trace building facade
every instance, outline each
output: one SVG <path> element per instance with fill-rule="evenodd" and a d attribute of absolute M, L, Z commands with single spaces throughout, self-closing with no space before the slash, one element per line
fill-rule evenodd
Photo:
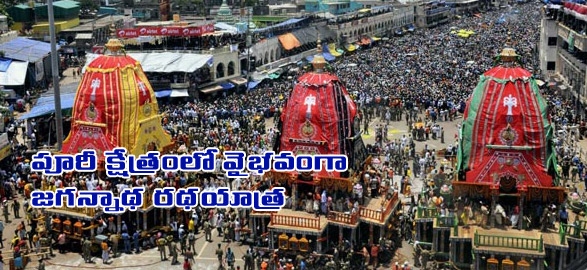
<path fill-rule="evenodd" d="M 480 11 L 481 3 L 479 0 L 448 0 L 450 1 L 446 1 L 446 4 L 452 8 L 452 12 L 457 15 L 463 15 L 468 14 L 477 13 Z"/>
<path fill-rule="evenodd" d="M 415 22 L 417 27 L 424 28 L 429 28 L 437 26 L 443 24 L 448 23 L 452 17 L 451 8 L 444 4 L 441 4 L 436 1 L 428 1 L 426 2 L 418 3 L 415 8 Z"/>
<path fill-rule="evenodd" d="M 410 25 L 414 23 L 414 7 L 410 5 L 403 6 L 394 6 L 392 11 L 369 17 L 366 17 L 330 26 L 330 27 L 337 32 L 338 36 L 346 40 L 347 43 L 357 40 L 363 36 L 369 36 L 367 37 L 377 36 L 392 35 L 394 31 Z"/>
<path fill-rule="evenodd" d="M 587 102 L 587 36 L 583 30 L 587 23 L 581 19 L 576 18 L 577 14 L 570 12 L 566 12 L 563 6 L 549 4 L 543 10 L 543 15 L 540 45 L 540 67 L 543 75 L 549 83 L 549 87 L 554 87 L 557 92 L 567 100 L 570 100 L 575 107 L 580 117 L 585 115 L 584 109 Z"/>
<path fill-rule="evenodd" d="M 543 18 L 542 16 L 541 24 L 541 28 L 539 48 L 539 65 L 544 77 L 547 77 L 555 74 L 556 70 L 557 57 L 558 31 L 558 23 L 555 16 L 557 15 L 558 11 L 558 7 L 552 8 L 552 7 L 545 11 Z"/>

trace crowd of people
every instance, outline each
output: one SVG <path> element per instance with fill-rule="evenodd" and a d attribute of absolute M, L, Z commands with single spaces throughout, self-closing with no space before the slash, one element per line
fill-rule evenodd
<path fill-rule="evenodd" d="M 465 101 L 478 82 L 480 75 L 494 65 L 495 56 L 507 45 L 514 48 L 522 57 L 524 66 L 538 73 L 536 51 L 539 32 L 540 7 L 534 4 L 525 4 L 480 15 L 461 18 L 450 24 L 431 29 L 416 30 L 413 34 L 366 46 L 355 52 L 350 52 L 331 64 L 331 68 L 345 84 L 354 97 L 361 111 L 361 119 L 368 133 L 370 123 L 376 120 L 375 143 L 368 145 L 369 151 L 382 159 L 382 166 L 375 166 L 367 179 L 378 179 L 376 186 L 360 186 L 361 196 L 357 197 L 358 186 L 354 188 L 355 197 L 359 202 L 364 190 L 372 190 L 373 194 L 381 193 L 377 187 L 382 183 L 409 196 L 409 182 L 413 178 L 424 175 L 439 164 L 436 149 L 425 148 L 421 154 L 415 151 L 418 140 L 451 140 L 436 123 L 440 121 L 458 121 L 458 112 L 463 112 Z M 277 80 L 265 80 L 257 89 L 212 100 L 191 100 L 187 103 L 170 103 L 160 106 L 165 113 L 163 124 L 179 144 L 178 152 L 187 152 L 208 147 L 217 147 L 227 150 L 242 150 L 248 153 L 260 153 L 272 149 L 278 134 L 277 128 L 267 126 L 267 119 L 280 117 L 280 110 L 303 68 L 287 73 Z M 119 230 L 107 216 L 97 216 L 94 223 L 99 224 L 100 234 L 112 236 L 101 244 L 104 263 L 111 262 L 110 253 L 117 255 L 119 242 L 125 253 L 138 252 L 147 248 L 160 248 L 162 260 L 166 260 L 166 246 L 173 258 L 172 263 L 179 263 L 178 254 L 185 255 L 184 270 L 193 262 L 195 235 L 200 232 L 208 237 L 215 227 L 226 242 L 245 241 L 244 231 L 250 230 L 246 212 L 217 209 L 203 209 L 199 207 L 187 218 L 182 215 L 174 215 L 170 230 L 151 234 L 142 233 L 138 222 L 130 220 Z M 87 174 L 72 174 L 61 177 L 48 177 L 31 173 L 26 149 L 37 149 L 38 145 L 29 135 L 23 140 L 14 140 L 14 152 L 1 168 L 5 198 L 18 200 L 18 194 L 41 188 L 75 187 L 90 190 L 95 189 L 119 191 L 128 187 L 144 186 L 150 189 L 157 187 L 177 187 L 192 185 L 208 188 L 228 186 L 234 189 L 250 190 L 254 186 L 270 185 L 258 176 L 235 181 L 216 174 L 160 173 L 151 177 L 142 177 L 124 181 Z M 252 266 L 255 257 L 259 269 L 283 269 L 295 264 L 297 269 L 308 269 L 305 257 L 294 262 L 260 256 L 257 250 L 251 248 L 243 258 L 245 269 Z M 568 104 L 560 103 L 554 94 L 547 97 L 558 109 L 553 112 L 557 125 L 569 125 L 580 121 Z M 24 207 L 30 222 L 21 229 L 32 234 L 16 233 L 17 239 L 41 239 L 42 235 L 36 236 L 36 217 L 43 213 Z M 576 176 L 585 177 L 583 163 L 572 158 L 577 152 L 572 149 L 577 144 L 571 143 L 559 146 L 561 156 L 571 156 L 570 164 L 577 167 Z M 398 139 L 389 139 L 389 122 L 404 121 L 413 133 Z M 220 246 L 216 253 L 221 264 L 226 263 L 228 268 L 237 265 L 231 250 Z M 453 30 L 466 29 L 476 33 L 467 38 L 458 37 Z M 400 189 L 391 179 L 394 174 L 403 176 Z M 354 250 L 365 250 L 373 248 L 355 243 Z M 26 126 L 16 120 L 7 125 L 17 128 Z M 14 138 L 32 133 L 23 131 L 10 134 Z M 52 235 L 61 247 L 61 235 Z M 457 147 L 457 141 L 450 145 L 449 154 Z M 52 231 L 50 219 L 46 224 L 48 233 Z M 87 250 L 83 247 L 84 258 L 88 261 Z M 309 212 L 315 209 L 299 207 Z"/>

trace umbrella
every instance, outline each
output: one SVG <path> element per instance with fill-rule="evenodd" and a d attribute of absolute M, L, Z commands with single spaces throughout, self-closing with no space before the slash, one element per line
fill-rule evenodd
<path fill-rule="evenodd" d="M 415 129 L 416 128 L 420 128 L 424 127 L 424 123 L 422 122 L 418 122 L 414 124 Z"/>

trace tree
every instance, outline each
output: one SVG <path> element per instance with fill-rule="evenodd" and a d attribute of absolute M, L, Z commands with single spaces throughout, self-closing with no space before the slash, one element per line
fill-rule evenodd
<path fill-rule="evenodd" d="M 80 10 L 85 11 L 83 10 L 88 10 L 91 12 L 92 12 L 99 9 L 99 7 L 94 0 L 81 0 L 79 1 L 80 5 Z"/>
<path fill-rule="evenodd" d="M 7 22 L 9 29 L 14 23 L 13 18 L 9 15 L 7 11 L 8 7 L 7 5 L 0 3 L 0 15 L 4 15 L 7 16 Z"/>

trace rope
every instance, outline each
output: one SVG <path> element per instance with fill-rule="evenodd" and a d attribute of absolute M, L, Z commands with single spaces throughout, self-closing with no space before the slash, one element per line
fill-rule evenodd
<path fill-rule="evenodd" d="M 157 261 L 155 262 L 146 264 L 138 265 L 126 266 L 114 267 L 110 267 L 100 266 L 99 269 L 120 269 L 137 268 L 151 266 L 159 263 L 162 261 Z M 84 266 L 70 265 L 55 263 L 54 263 L 50 261 L 45 261 L 47 265 L 51 265 L 55 266 L 71 268 L 93 269 L 97 269 L 97 267 Z"/>

